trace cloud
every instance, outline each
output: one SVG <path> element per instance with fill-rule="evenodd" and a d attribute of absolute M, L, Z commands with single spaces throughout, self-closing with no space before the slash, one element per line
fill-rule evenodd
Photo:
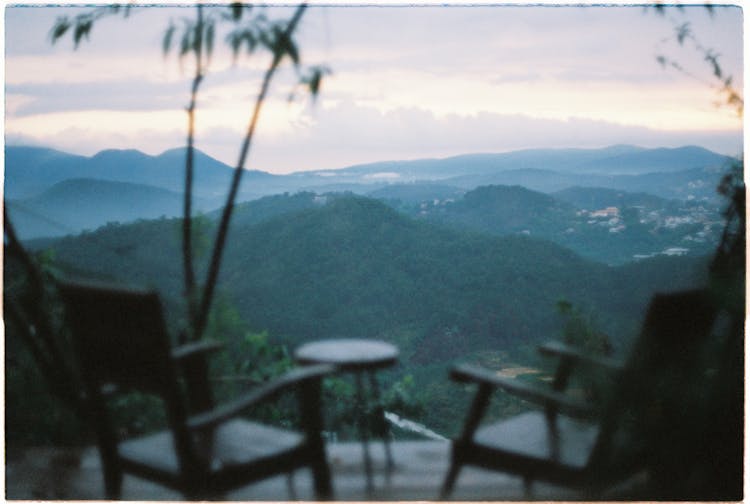
<path fill-rule="evenodd" d="M 59 83 L 11 84 L 6 85 L 6 96 L 13 101 L 18 95 L 23 97 L 23 103 L 15 107 L 9 115 L 17 117 L 68 111 L 107 110 L 176 110 L 185 102 L 186 87 L 185 83 L 155 83 L 138 80 L 124 80 L 113 82 L 86 82 L 73 85 L 60 85 Z"/>
<path fill-rule="evenodd" d="M 638 7 L 312 7 L 307 14 L 298 38 L 306 61 L 326 63 L 335 72 L 323 84 L 320 102 L 315 110 L 284 103 L 293 72 L 283 72 L 264 111 L 250 160 L 251 167 L 277 172 L 338 167 L 375 160 L 446 156 L 470 152 L 494 152 L 533 147 L 595 147 L 616 143 L 636 143 L 644 146 L 698 144 L 726 153 L 737 154 L 741 125 L 728 109 L 714 109 L 715 91 L 695 80 L 659 69 L 653 59 L 660 40 L 671 36 L 671 23 Z M 18 136 L 85 154 L 112 147 L 133 147 L 153 154 L 184 143 L 185 112 L 190 81 L 189 64 L 181 74 L 176 59 L 161 59 L 160 38 L 170 16 L 190 15 L 190 10 L 145 8 L 128 20 L 110 19 L 97 26 L 90 41 L 74 52 L 69 42 L 51 47 L 47 35 L 56 15 L 73 12 L 64 8 L 10 8 L 6 9 L 6 130 L 9 139 Z M 217 43 L 217 53 L 199 98 L 198 147 L 230 164 L 236 161 L 238 147 L 256 89 L 259 63 L 233 68 L 227 51 Z M 722 62 L 730 73 L 741 73 L 741 9 L 718 9 L 713 19 L 700 10 L 670 11 L 677 19 L 689 19 L 707 46 L 721 48 Z M 696 59 L 694 51 L 683 47 L 682 57 Z"/>
<path fill-rule="evenodd" d="M 561 148 L 570 147 L 593 148 L 622 143 L 634 144 L 646 147 L 700 145 L 725 154 L 738 155 L 742 147 L 742 131 L 660 131 L 644 127 L 620 125 L 606 121 L 577 118 L 566 120 L 536 118 L 520 114 L 500 114 L 487 112 L 475 114 L 438 116 L 427 110 L 414 107 L 383 111 L 345 101 L 332 105 L 322 105 L 311 110 L 303 118 L 283 128 L 264 127 L 262 122 L 246 167 L 277 173 L 338 168 L 371 161 L 446 157 L 465 153 L 496 152 L 542 147 Z M 137 148 L 153 155 L 184 144 L 183 122 L 165 119 L 166 127 L 150 127 L 151 123 L 123 116 L 130 126 L 109 129 L 92 118 L 88 120 L 89 127 L 78 126 L 42 133 L 38 127 L 23 131 L 7 131 L 6 142 L 45 145 L 80 154 L 91 155 L 105 148 Z M 243 133 L 240 127 L 214 125 L 201 128 L 195 140 L 198 148 L 230 165 L 236 162 Z"/>
<path fill-rule="evenodd" d="M 414 108 L 405 108 L 383 113 L 375 109 L 343 102 L 332 108 L 315 111 L 313 124 L 284 135 L 259 135 L 252 156 L 254 168 L 276 172 L 343 167 L 352 164 L 383 160 L 440 157 L 476 152 L 500 152 L 518 149 L 544 147 L 600 147 L 621 143 L 629 143 L 649 147 L 697 144 L 724 153 L 736 155 L 741 149 L 742 135 L 740 131 L 659 131 L 645 127 L 620 125 L 602 120 L 579 119 L 561 120 L 535 118 L 517 114 L 511 115 L 484 113 L 464 116 L 454 115 L 439 117 L 427 111 Z"/>

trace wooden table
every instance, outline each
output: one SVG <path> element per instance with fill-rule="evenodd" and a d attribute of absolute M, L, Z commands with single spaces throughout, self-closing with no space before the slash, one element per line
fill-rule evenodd
<path fill-rule="evenodd" d="M 383 341 L 364 339 L 333 339 L 313 342 L 302 345 L 294 353 L 295 360 L 300 364 L 332 364 L 341 372 L 348 372 L 354 374 L 356 387 L 356 404 L 359 432 L 363 448 L 364 463 L 368 489 L 372 489 L 372 463 L 368 447 L 370 427 L 367 415 L 367 403 L 374 404 L 381 427 L 380 432 L 385 448 L 388 473 L 393 469 L 393 462 L 389 440 L 389 430 L 381 401 L 379 388 L 375 372 L 380 369 L 392 366 L 397 362 L 399 353 L 395 346 Z M 369 395 L 362 378 L 363 373 L 369 376 Z"/>

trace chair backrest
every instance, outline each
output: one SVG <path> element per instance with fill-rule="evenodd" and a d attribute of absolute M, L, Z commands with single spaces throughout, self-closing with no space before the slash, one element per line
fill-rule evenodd
<path fill-rule="evenodd" d="M 718 311 L 706 289 L 654 295 L 648 308 L 641 332 L 635 343 L 603 416 L 601 434 L 590 463 L 601 468 L 611 464 L 643 463 L 647 457 L 657 456 L 658 447 L 673 444 L 690 443 L 690 430 L 694 425 L 702 385 L 705 381 L 703 361 Z"/>
<path fill-rule="evenodd" d="M 103 457 L 113 459 L 116 453 L 117 435 L 101 394 L 103 385 L 114 385 L 120 392 L 137 391 L 159 396 L 163 400 L 170 429 L 172 430 L 180 468 L 188 484 L 195 470 L 202 467 L 196 457 L 191 437 L 186 424 L 187 414 L 170 351 L 171 346 L 164 322 L 160 300 L 156 292 L 89 283 L 58 282 L 58 288 L 66 309 L 66 319 L 72 334 L 73 342 L 78 357 L 96 425 Z"/>
<path fill-rule="evenodd" d="M 170 360 L 170 342 L 165 328 L 160 301 L 156 293 L 142 290 L 125 289 L 90 283 L 67 283 L 59 283 L 59 289 L 66 308 L 66 319 L 71 330 L 74 344 L 83 369 L 84 379 L 97 385 L 112 384 L 124 390 L 133 390 L 160 395 L 169 394 L 175 381 L 175 372 Z"/>

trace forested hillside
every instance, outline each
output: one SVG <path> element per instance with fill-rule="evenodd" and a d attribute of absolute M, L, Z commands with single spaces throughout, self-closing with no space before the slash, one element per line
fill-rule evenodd
<path fill-rule="evenodd" d="M 508 360 L 529 345 L 559 336 L 562 322 L 554 306 L 564 298 L 592 315 L 618 351 L 625 347 L 640 323 L 642 309 L 653 292 L 680 289 L 703 282 L 704 260 L 665 257 L 614 268 L 586 260 L 553 243 L 524 236 L 495 237 L 450 229 L 412 219 L 374 200 L 355 196 L 332 196 L 308 208 L 282 213 L 268 211 L 267 217 L 239 219 L 232 229 L 219 291 L 254 330 L 268 330 L 273 341 L 291 347 L 314 339 L 336 337 L 371 337 L 393 341 L 402 350 L 401 366 L 393 375 L 413 374 L 427 402 L 426 419 L 447 407 L 441 392 L 449 363 L 491 355 Z M 94 232 L 45 243 L 58 265 L 74 275 L 88 275 L 159 288 L 175 328 L 181 313 L 181 268 L 178 245 L 179 220 L 163 219 L 126 225 L 111 225 Z M 202 233 L 212 233 L 212 221 L 204 220 Z M 312 200 L 298 196 L 298 203 Z"/>
<path fill-rule="evenodd" d="M 496 235 L 522 234 L 552 241 L 590 259 L 609 264 L 622 264 L 638 259 L 665 253 L 699 256 L 710 253 L 716 246 L 722 229 L 722 218 L 718 207 L 707 202 L 664 200 L 655 196 L 596 188 L 575 188 L 549 195 L 516 186 L 484 186 L 468 192 L 462 198 L 430 201 L 408 207 L 407 212 L 420 218 L 461 229 L 469 229 Z"/>

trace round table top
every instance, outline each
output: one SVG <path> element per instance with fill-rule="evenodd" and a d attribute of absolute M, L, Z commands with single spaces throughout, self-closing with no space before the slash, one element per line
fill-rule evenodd
<path fill-rule="evenodd" d="M 344 370 L 354 370 L 378 368 L 390 366 L 396 363 L 399 353 L 397 348 L 392 344 L 378 340 L 362 339 L 331 339 L 312 342 L 303 345 L 295 351 L 294 356 L 297 361 L 302 364 L 332 364 Z"/>

